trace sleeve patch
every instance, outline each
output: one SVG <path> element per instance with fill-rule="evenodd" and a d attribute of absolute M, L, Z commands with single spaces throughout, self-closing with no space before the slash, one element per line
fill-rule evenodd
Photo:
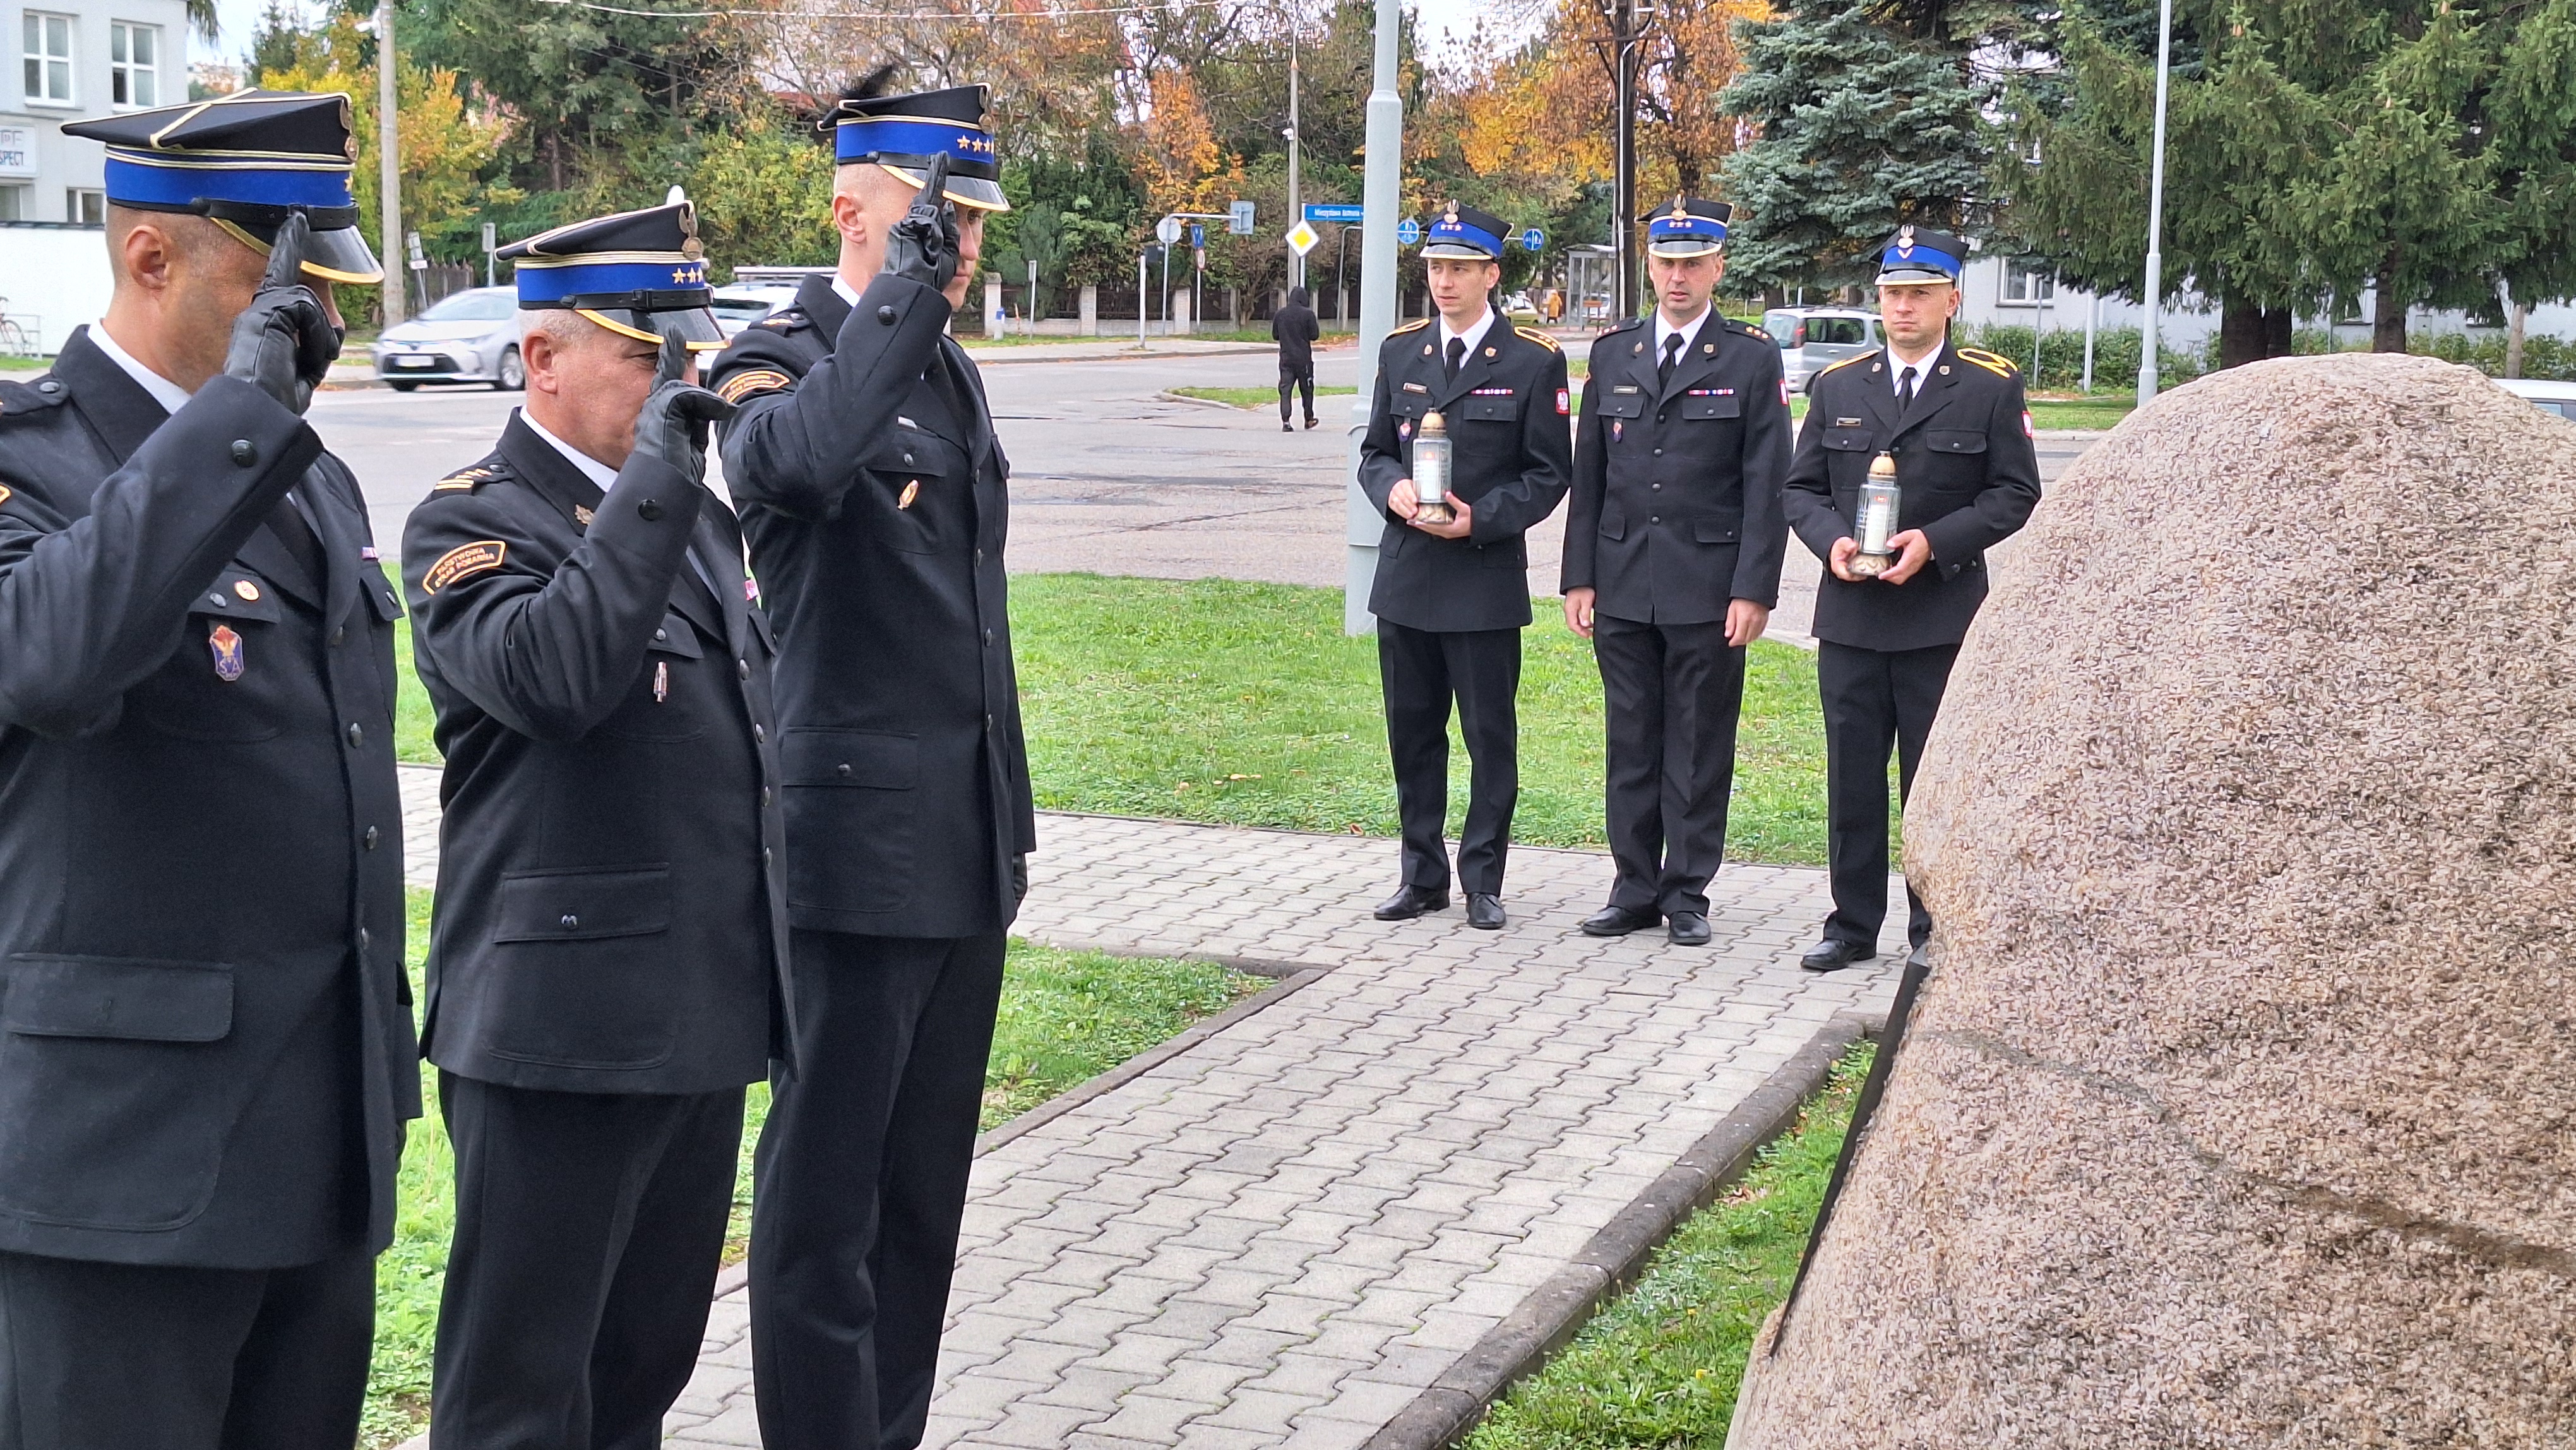
<path fill-rule="evenodd" d="M 1780 402 L 1785 407 L 1791 405 L 1791 394 L 1785 376 L 1779 380 L 1778 386 Z"/>
<path fill-rule="evenodd" d="M 2021 414 L 2022 425 L 2026 438 L 2035 439 L 2035 429 L 2031 413 L 2026 410 Z"/>
<path fill-rule="evenodd" d="M 480 573 L 500 569 L 506 553 L 506 542 L 486 539 L 459 546 L 439 558 L 425 572 L 422 585 L 424 592 L 433 595 L 460 580 Z"/>
<path fill-rule="evenodd" d="M 782 390 L 790 386 L 793 381 L 785 372 L 776 369 L 762 368 L 744 371 L 727 378 L 716 390 L 727 403 L 737 404 L 755 392 Z"/>
<path fill-rule="evenodd" d="M 1556 390 L 1555 399 L 1556 412 L 1561 416 L 1567 416 L 1570 412 L 1570 391 L 1567 387 Z"/>

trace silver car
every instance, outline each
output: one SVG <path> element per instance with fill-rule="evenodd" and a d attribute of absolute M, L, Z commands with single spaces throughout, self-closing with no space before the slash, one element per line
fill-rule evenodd
<path fill-rule="evenodd" d="M 2497 385 L 2531 402 L 2540 410 L 2553 416 L 2576 420 L 2576 383 L 2551 380 L 2527 379 L 2496 379 Z"/>
<path fill-rule="evenodd" d="M 794 301 L 797 289 L 794 285 L 762 284 L 754 285 L 734 284 L 714 289 L 712 305 L 720 328 L 728 339 Z"/>
<path fill-rule="evenodd" d="M 378 377 L 397 392 L 409 392 L 426 382 L 485 384 L 497 390 L 523 390 L 526 377 L 513 320 L 518 309 L 514 287 L 485 287 L 458 292 L 431 306 L 417 317 L 387 329 L 370 349 Z"/>
<path fill-rule="evenodd" d="M 1877 349 L 1883 344 L 1878 318 L 1872 313 L 1850 308 L 1798 307 L 1767 310 L 1761 324 L 1781 348 L 1785 380 L 1792 390 L 1805 393 L 1815 375 L 1839 362 Z"/>

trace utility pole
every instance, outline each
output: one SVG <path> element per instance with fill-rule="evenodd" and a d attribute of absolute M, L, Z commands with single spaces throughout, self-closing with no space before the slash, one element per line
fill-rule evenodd
<path fill-rule="evenodd" d="M 1298 14 L 1293 0 L 1289 12 L 1290 69 L 1289 74 L 1289 123 L 1284 134 L 1287 144 L 1287 200 L 1291 227 L 1302 218 L 1300 179 L 1300 84 Z M 1290 263 L 1293 286 L 1306 286 L 1305 256 L 1292 250 Z"/>
<path fill-rule="evenodd" d="M 380 173 L 381 245 L 385 275 L 382 287 L 382 321 L 387 328 L 407 317 L 408 262 L 403 250 L 400 197 L 400 161 L 398 143 L 395 30 L 393 0 L 377 0 L 376 10 L 378 87 L 378 142 Z"/>
<path fill-rule="evenodd" d="M 1643 15 L 1636 0 L 1615 0 L 1608 12 L 1614 45 L 1614 119 L 1615 127 L 1613 249 L 1614 279 L 1612 301 L 1614 318 L 1637 316 L 1637 260 L 1635 254 L 1636 183 L 1635 130 L 1636 87 L 1639 62 L 1638 48 Z"/>
<path fill-rule="evenodd" d="M 1345 633 L 1355 635 L 1374 633 L 1375 621 L 1367 607 L 1384 520 L 1357 483 L 1358 456 L 1368 422 L 1380 348 L 1394 324 L 1397 276 L 1396 228 L 1403 158 L 1402 103 L 1397 88 L 1398 37 L 1401 23 L 1401 0 L 1376 0 L 1373 88 L 1366 105 L 1363 242 L 1358 383 L 1350 427 L 1352 469 L 1346 488 L 1346 572 Z"/>
<path fill-rule="evenodd" d="M 2145 264 L 2144 323 L 2136 400 L 2141 407 L 2157 395 L 2159 380 L 2161 289 L 2161 218 L 2164 187 L 2166 125 L 2171 47 L 2172 0 L 2161 0 L 2151 170 L 2150 228 Z"/>

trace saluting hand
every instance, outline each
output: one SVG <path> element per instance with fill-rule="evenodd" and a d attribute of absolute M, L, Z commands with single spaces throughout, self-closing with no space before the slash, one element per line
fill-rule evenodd
<path fill-rule="evenodd" d="M 889 230 L 883 270 L 944 292 L 958 271 L 961 242 L 954 206 L 943 194 L 950 169 L 949 158 L 944 153 L 933 158 L 925 172 L 924 184 L 903 219 Z"/>
<path fill-rule="evenodd" d="M 224 373 L 253 383 L 295 413 L 306 412 L 312 394 L 339 353 L 340 340 L 319 297 L 299 280 L 309 222 L 301 210 L 291 212 L 277 231 L 263 278 L 250 304 L 234 323 Z"/>
<path fill-rule="evenodd" d="M 704 481 L 704 459 L 711 423 L 730 419 L 737 410 L 734 405 L 690 380 L 691 356 L 687 344 L 677 337 L 665 337 L 659 358 L 656 383 L 635 423 L 634 451 L 657 458 L 700 486 Z"/>

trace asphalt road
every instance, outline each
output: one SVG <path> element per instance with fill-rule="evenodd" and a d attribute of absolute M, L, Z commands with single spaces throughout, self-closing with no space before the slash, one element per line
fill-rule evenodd
<path fill-rule="evenodd" d="M 1351 398 L 1319 399 L 1320 428 L 1282 434 L 1275 414 L 1163 400 L 1160 390 L 1181 385 L 1266 387 L 1275 382 L 1276 365 L 1267 352 L 1081 361 L 993 361 L 983 368 L 1000 435 L 1013 463 L 1010 563 L 1016 572 L 1088 571 L 1175 578 L 1217 576 L 1324 586 L 1342 584 Z M 390 555 L 399 545 L 403 520 L 436 481 L 488 453 L 518 396 L 481 390 L 421 390 L 405 396 L 374 388 L 325 392 L 310 414 L 326 443 L 352 465 L 369 496 L 378 542 Z M 1817 566 L 1802 548 L 1791 547 L 1775 635 L 1803 637 Z M 1552 596 L 1562 542 L 1561 513 L 1530 536 L 1532 593 Z M 1356 353 L 1346 347 L 1317 354 L 1319 384 L 1350 386 L 1355 379 Z M 2052 481 L 2089 445 L 2081 441 L 2042 439 L 2042 478 Z"/>

